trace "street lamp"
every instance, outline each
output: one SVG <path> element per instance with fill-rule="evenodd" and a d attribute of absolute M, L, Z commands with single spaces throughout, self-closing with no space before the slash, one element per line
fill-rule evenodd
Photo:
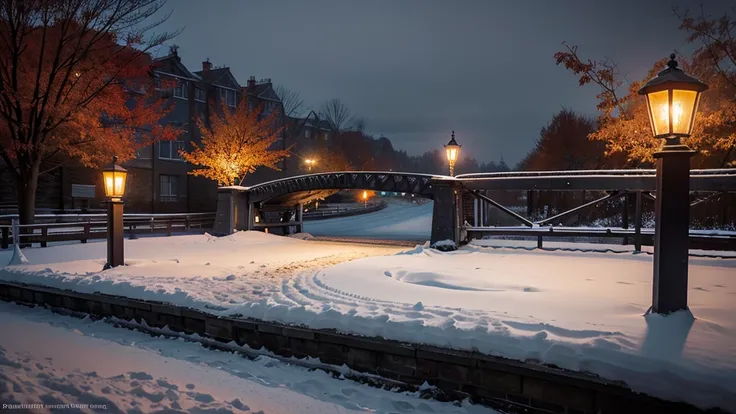
<path fill-rule="evenodd" d="M 455 139 L 454 131 L 452 131 L 452 135 L 450 140 L 446 146 L 445 144 L 446 153 L 449 165 L 450 176 L 454 176 L 454 169 L 459 155 L 459 151 L 462 145 L 458 145 Z"/>
<path fill-rule="evenodd" d="M 107 262 L 104 269 L 108 269 L 114 267 L 124 264 L 123 233 L 123 203 L 122 198 L 125 192 L 125 188 L 128 174 L 127 170 L 117 164 L 118 157 L 114 155 L 112 164 L 102 169 L 103 177 L 103 185 L 107 199 Z"/>
<path fill-rule="evenodd" d="M 312 172 L 312 168 L 316 163 L 316 161 L 317 160 L 309 158 L 311 159 L 306 159 L 303 161 L 307 164 L 308 168 L 308 171 Z"/>
<path fill-rule="evenodd" d="M 655 153 L 656 163 L 655 235 L 654 242 L 654 267 L 652 312 L 665 314 L 680 310 L 687 309 L 689 223 L 690 202 L 689 197 L 689 181 L 690 159 L 695 152 L 681 142 L 681 138 L 687 138 L 691 134 L 701 93 L 709 87 L 680 69 L 673 53 L 666 68 L 641 88 L 638 93 L 646 96 L 648 110 L 653 136 L 666 140 L 659 151 Z"/>
<path fill-rule="evenodd" d="M 367 208 L 367 203 L 368 195 L 367 191 L 364 190 L 362 194 L 362 197 L 364 201 L 364 208 Z"/>

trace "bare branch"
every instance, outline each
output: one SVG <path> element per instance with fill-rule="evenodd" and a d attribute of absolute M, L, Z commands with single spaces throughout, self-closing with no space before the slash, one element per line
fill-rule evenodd
<path fill-rule="evenodd" d="M 282 85 L 278 85 L 275 89 L 276 93 L 280 98 L 284 108 L 284 115 L 292 117 L 297 117 L 301 115 L 304 101 L 300 96 L 300 92 L 298 91 L 289 89 Z"/>
<path fill-rule="evenodd" d="M 320 112 L 320 116 L 328 121 L 332 129 L 338 132 L 343 132 L 352 121 L 352 116 L 349 110 L 342 102 L 339 98 L 333 98 L 322 105 Z"/>

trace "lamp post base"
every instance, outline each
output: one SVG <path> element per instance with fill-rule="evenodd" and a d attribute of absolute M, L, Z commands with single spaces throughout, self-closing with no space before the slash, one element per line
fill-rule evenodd
<path fill-rule="evenodd" d="M 690 158 L 696 153 L 678 142 L 671 142 L 654 155 L 657 160 L 656 181 L 654 259 L 653 294 L 651 312 L 665 314 L 687 309 L 688 282 L 689 219 L 690 201 L 689 196 Z"/>
<path fill-rule="evenodd" d="M 124 265 L 124 238 L 123 215 L 123 202 L 119 200 L 115 200 L 106 202 L 107 206 L 107 262 L 102 270 Z"/>

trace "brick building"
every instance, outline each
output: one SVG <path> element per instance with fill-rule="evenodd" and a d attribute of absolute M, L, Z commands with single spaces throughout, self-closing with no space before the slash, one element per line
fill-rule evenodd
<path fill-rule="evenodd" d="M 126 188 L 126 211 L 145 213 L 189 212 L 215 212 L 217 184 L 213 181 L 187 174 L 193 167 L 180 158 L 179 149 L 191 150 L 191 142 L 201 143 L 201 138 L 197 126 L 197 119 L 202 119 L 207 126 L 212 113 L 223 104 L 234 109 L 242 99 L 246 99 L 250 108 L 262 107 L 264 117 L 276 112 L 276 127 L 281 128 L 285 123 L 283 106 L 269 79 L 258 82 L 252 76 L 242 88 L 228 67 L 214 67 L 209 60 L 203 62 L 201 71 L 191 72 L 182 62 L 174 45 L 167 56 L 155 59 L 154 82 L 163 99 L 171 99 L 172 109 L 160 122 L 182 128 L 182 133 L 178 140 L 156 143 L 139 151 L 136 158 L 123 164 L 129 171 L 129 179 Z M 40 177 L 37 195 L 37 209 L 44 209 L 60 210 L 101 208 L 104 197 L 100 171 L 79 166 L 59 168 Z M 11 210 L 16 203 L 15 183 L 11 174 L 0 159 L 0 209 Z M 282 177 L 292 173 L 289 159 L 282 164 L 282 171 L 260 169 L 247 177 L 246 185 Z M 287 146 L 286 132 L 282 129 L 282 139 L 274 145 L 281 147 Z M 174 85 L 170 88 L 162 89 L 161 85 Z"/>

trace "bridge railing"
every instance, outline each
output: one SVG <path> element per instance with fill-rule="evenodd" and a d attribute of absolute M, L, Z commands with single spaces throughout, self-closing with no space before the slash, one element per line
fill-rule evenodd
<path fill-rule="evenodd" d="M 545 238 L 565 238 L 584 237 L 620 239 L 626 245 L 632 240 L 636 251 L 640 251 L 643 244 L 652 244 L 654 228 L 645 227 L 644 216 L 646 210 L 653 211 L 653 202 L 656 198 L 655 170 L 598 170 L 592 171 L 572 171 L 469 174 L 457 176 L 465 192 L 464 202 L 473 204 L 471 208 L 463 208 L 462 227 L 467 233 L 468 240 L 488 236 L 535 237 L 540 248 Z M 693 229 L 690 236 L 691 248 L 722 250 L 736 250 L 736 231 L 729 231 L 728 215 L 734 208 L 731 193 L 736 192 L 736 169 L 693 170 L 691 176 L 691 209 L 721 202 L 721 231 L 700 231 Z M 555 211 L 550 207 L 543 217 L 534 217 L 536 212 L 535 199 L 553 192 L 576 192 L 581 194 L 575 206 L 568 205 Z M 602 216 L 608 219 L 609 225 L 603 228 L 591 227 L 581 222 L 585 214 L 602 207 L 606 210 Z M 510 193 L 523 194 L 511 208 L 494 198 L 493 193 L 506 195 Z M 505 217 L 515 224 L 508 226 L 490 225 L 492 213 Z M 518 201 L 526 201 L 526 216 L 519 212 Z M 610 226 L 613 216 L 619 217 L 618 225 Z M 589 200 L 589 196 L 597 193 L 599 197 Z"/>
<path fill-rule="evenodd" d="M 19 234 L 12 234 L 12 221 L 17 219 L 17 215 L 0 215 L 0 248 L 8 248 L 18 237 L 18 243 L 22 245 L 30 245 L 36 243 L 43 247 L 53 242 L 78 241 L 85 244 L 88 240 L 103 239 L 107 238 L 107 223 L 105 214 L 67 214 L 55 215 L 47 214 L 37 215 L 36 219 L 43 222 L 27 225 L 19 225 Z M 170 236 L 175 233 L 188 233 L 193 231 L 202 232 L 213 227 L 216 213 L 175 213 L 173 214 L 124 214 L 123 224 L 127 235 L 132 239 L 145 234 L 158 234 Z"/>

